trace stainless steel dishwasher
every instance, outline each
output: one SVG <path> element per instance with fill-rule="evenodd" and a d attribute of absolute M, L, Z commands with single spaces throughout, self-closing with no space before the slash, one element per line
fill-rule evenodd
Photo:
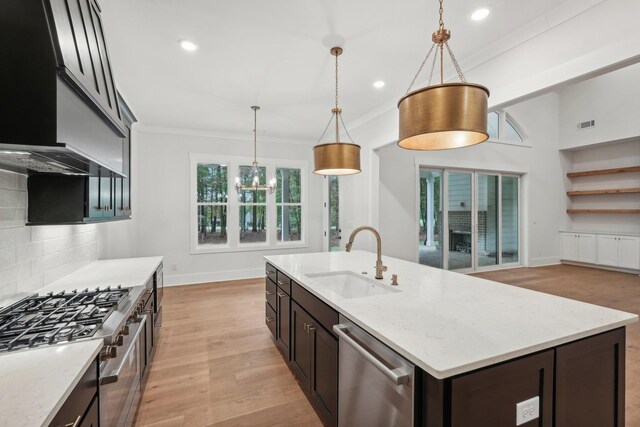
<path fill-rule="evenodd" d="M 340 427 L 378 426 L 390 427 L 413 426 L 414 385 L 414 365 L 409 362 L 341 315 L 340 324 L 332 326 L 339 339 L 339 400 L 338 415 Z"/>

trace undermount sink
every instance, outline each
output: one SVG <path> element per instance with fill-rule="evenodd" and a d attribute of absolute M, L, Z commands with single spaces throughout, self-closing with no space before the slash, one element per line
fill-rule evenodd
<path fill-rule="evenodd" d="M 315 284 L 331 291 L 347 299 L 359 298 L 384 294 L 402 292 L 384 284 L 377 282 L 376 280 L 367 278 L 360 274 L 349 271 L 337 271 L 333 272 L 307 274 L 307 277 L 311 278 Z"/>

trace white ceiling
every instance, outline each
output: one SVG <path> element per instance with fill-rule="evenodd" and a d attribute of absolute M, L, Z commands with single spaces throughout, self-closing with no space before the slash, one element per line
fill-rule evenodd
<path fill-rule="evenodd" d="M 437 28 L 437 0 L 431 0 L 142 0 L 109 0 L 100 2 L 114 70 L 119 87 L 142 123 L 153 126 L 231 133 L 245 133 L 250 136 L 253 125 L 251 105 L 261 105 L 258 119 L 260 132 L 275 138 L 280 137 L 314 141 L 318 139 L 330 117 L 333 101 L 334 61 L 328 50 L 333 45 L 343 46 L 345 51 L 340 58 L 340 95 L 344 118 L 347 123 L 402 96 L 431 44 L 431 33 Z M 452 30 L 451 46 L 459 61 L 489 46 L 499 46 L 500 41 L 531 21 L 544 16 L 566 1 L 552 0 L 445 0 L 445 25 Z M 489 6 L 493 12 L 485 21 L 475 22 L 468 19 L 471 12 L 481 6 Z M 192 54 L 182 50 L 177 42 L 182 39 L 194 40 L 201 48 Z M 372 82 L 384 79 L 386 87 L 374 90 Z"/>

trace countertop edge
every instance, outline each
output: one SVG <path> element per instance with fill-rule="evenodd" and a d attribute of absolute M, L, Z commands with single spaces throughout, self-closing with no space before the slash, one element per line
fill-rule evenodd
<path fill-rule="evenodd" d="M 55 405 L 54 406 L 46 418 L 42 423 L 41 426 L 48 426 L 57 414 L 66 401 L 69 396 L 89 367 L 92 362 L 94 362 L 96 357 L 100 352 L 103 347 L 103 339 L 96 339 L 94 340 L 88 340 L 94 342 L 97 344 L 90 357 L 84 363 L 81 369 Z M 72 343 L 67 345 L 73 345 Z M 96 374 L 97 372 L 97 366 L 96 368 Z"/>
<path fill-rule="evenodd" d="M 625 326 L 639 321 L 639 316 L 628 312 L 629 318 L 596 328 L 549 341 L 533 346 L 527 347 L 495 357 L 480 360 L 474 363 L 462 365 L 446 370 L 439 370 L 429 365 L 421 359 L 402 348 L 387 337 L 381 335 L 361 320 L 347 312 L 342 308 L 318 293 L 311 287 L 298 278 L 291 272 L 275 263 L 269 255 L 264 255 L 264 259 L 282 271 L 306 290 L 357 325 L 396 352 L 437 379 L 445 379 L 520 357 L 555 347 Z"/>

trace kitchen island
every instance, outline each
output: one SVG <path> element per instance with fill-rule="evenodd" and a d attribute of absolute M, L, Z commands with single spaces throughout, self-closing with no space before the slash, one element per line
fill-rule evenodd
<path fill-rule="evenodd" d="M 639 320 L 636 315 L 386 257 L 384 261 L 388 269 L 383 280 L 373 280 L 375 256 L 368 252 L 356 251 L 275 256 L 267 256 L 267 325 L 272 318 L 274 337 L 296 376 L 301 377 L 296 344 L 302 336 L 296 328 L 296 310 L 305 315 L 304 329 L 312 329 L 315 337 L 321 331 L 323 340 L 312 345 L 329 343 L 328 337 L 335 341 L 335 352 L 331 343 L 322 355 L 311 354 L 310 365 L 335 357 L 337 367 L 338 337 L 331 324 L 340 316 L 357 326 L 415 366 L 414 389 L 416 393 L 413 415 L 414 424 L 434 426 L 495 425 L 516 425 L 516 404 L 538 396 L 537 411 L 527 414 L 533 417 L 517 425 L 580 425 L 581 416 L 604 423 L 587 425 L 624 425 L 624 326 Z M 310 369 L 307 387 L 314 406 L 327 424 L 337 424 L 338 378 L 329 361 L 321 375 Z M 321 397 L 310 379 L 335 375 L 335 394 Z M 350 289 L 368 282 L 373 292 L 359 296 Z M 590 409 L 581 414 L 574 414 L 576 405 Z M 392 274 L 398 274 L 398 286 L 390 286 Z M 586 397 L 579 390 L 590 390 Z"/>

